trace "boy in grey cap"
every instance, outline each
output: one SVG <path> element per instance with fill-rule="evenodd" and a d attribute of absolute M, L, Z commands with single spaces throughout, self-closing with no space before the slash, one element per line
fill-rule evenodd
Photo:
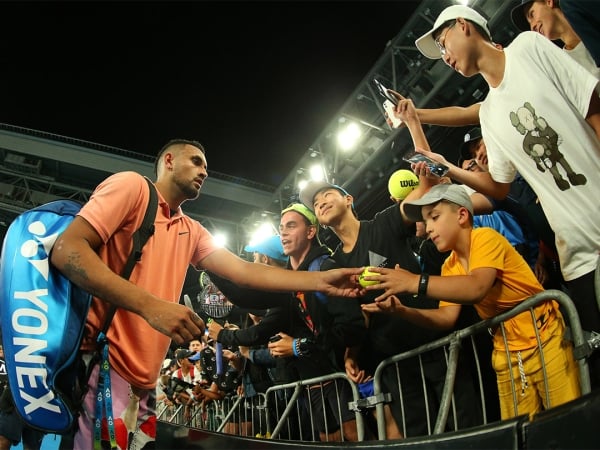
<path fill-rule="evenodd" d="M 363 310 L 371 313 L 384 312 L 392 313 L 421 325 L 445 329 L 451 328 L 456 321 L 462 304 L 473 305 L 482 319 L 488 319 L 512 308 L 527 298 L 544 290 L 527 263 L 502 235 L 488 227 L 473 229 L 473 207 L 469 196 L 461 186 L 449 184 L 437 184 L 418 200 L 405 202 L 404 212 L 412 221 L 425 221 L 427 234 L 440 251 L 452 251 L 442 268 L 442 275 L 415 274 L 399 268 L 394 269 L 374 268 L 370 270 L 379 274 L 366 278 L 380 281 L 378 285 L 366 287 L 384 291 L 372 303 L 363 305 Z M 495 331 L 492 364 L 496 373 L 502 419 L 525 414 L 532 415 L 542 410 L 567 402 L 580 396 L 578 372 L 570 343 L 564 340 L 564 322 L 556 301 L 548 300 L 535 307 L 537 329 L 542 343 L 544 359 L 541 359 L 530 312 L 525 311 L 505 322 L 506 345 L 500 327 Z M 394 295 L 415 294 L 441 299 L 438 309 L 427 310 L 407 307 Z M 512 380 L 522 380 L 516 383 L 521 395 L 513 396 Z M 543 378 L 542 362 L 544 362 L 548 380 Z M 544 388 L 549 391 L 547 403 Z"/>

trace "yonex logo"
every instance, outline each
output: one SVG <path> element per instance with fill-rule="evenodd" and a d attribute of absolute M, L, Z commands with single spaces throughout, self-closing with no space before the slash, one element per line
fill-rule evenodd
<path fill-rule="evenodd" d="M 47 227 L 38 219 L 27 226 L 27 231 L 31 233 L 32 239 L 25 240 L 19 249 L 19 254 L 27 260 L 43 278 L 45 282 L 35 285 L 28 286 L 25 290 L 18 290 L 13 293 L 13 299 L 15 306 L 11 316 L 12 336 L 12 343 L 15 350 L 13 363 L 19 386 L 19 395 L 25 402 L 24 410 L 25 414 L 31 414 L 39 410 L 46 410 L 53 413 L 61 414 L 60 407 L 52 403 L 55 398 L 54 393 L 48 389 L 47 382 L 46 357 L 41 352 L 48 347 L 47 336 L 49 329 L 48 317 L 49 309 L 45 299 L 48 294 L 49 262 L 48 255 L 58 236 L 57 232 L 46 237 Z"/>
<path fill-rule="evenodd" d="M 73 418 L 69 405 L 63 397 L 71 397 L 70 393 L 63 394 L 56 386 L 58 382 L 71 381 L 72 365 L 83 328 L 78 328 L 87 313 L 91 297 L 86 293 L 78 291 L 50 262 L 51 251 L 61 234 L 70 224 L 82 206 L 70 200 L 60 200 L 27 211 L 15 219 L 7 231 L 4 253 L 0 265 L 3 291 L 6 295 L 0 306 L 2 331 L 4 335 L 6 366 L 15 406 L 26 423 L 41 429 L 63 432 L 71 426 Z M 71 301 L 71 295 L 76 296 L 75 301 Z"/>
<path fill-rule="evenodd" d="M 46 232 L 46 227 L 40 220 L 30 223 L 27 229 L 32 234 L 34 239 L 27 240 L 21 245 L 20 252 L 23 257 L 28 259 L 29 263 L 33 265 L 39 273 L 43 276 L 45 280 L 48 280 L 49 267 L 48 260 L 48 255 L 58 236 L 57 232 L 48 236 L 44 236 Z M 32 259 L 40 254 L 40 243 L 43 250 L 43 253 L 39 259 Z"/>

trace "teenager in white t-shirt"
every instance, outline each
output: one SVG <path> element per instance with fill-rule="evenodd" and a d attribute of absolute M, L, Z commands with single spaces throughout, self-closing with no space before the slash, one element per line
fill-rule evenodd
<path fill-rule="evenodd" d="M 600 312 L 596 303 L 594 276 L 600 248 L 600 206 L 597 201 L 600 184 L 597 177 L 600 172 L 600 99 L 596 90 L 599 81 L 585 69 L 548 40 L 534 32 L 522 32 L 506 49 L 500 49 L 493 43 L 485 18 L 468 6 L 454 5 L 443 10 L 431 30 L 416 41 L 416 45 L 425 56 L 434 59 L 442 58 L 451 68 L 467 77 L 482 75 L 491 89 L 481 105 L 480 116 L 482 134 L 488 150 L 489 173 L 476 173 L 462 170 L 450 164 L 449 176 L 495 198 L 505 197 L 517 170 L 536 193 L 554 231 L 563 274 L 579 313 L 583 328 L 589 331 L 600 331 Z M 441 155 L 425 152 L 430 157 L 448 163 Z M 596 383 L 600 384 L 600 367 L 595 375 Z"/>

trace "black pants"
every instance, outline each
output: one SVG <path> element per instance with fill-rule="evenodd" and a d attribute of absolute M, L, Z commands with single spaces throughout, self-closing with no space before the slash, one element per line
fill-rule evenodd
<path fill-rule="evenodd" d="M 600 310 L 597 302 L 594 281 L 595 273 L 592 271 L 585 275 L 576 279 L 567 282 L 570 296 L 577 310 L 581 324 L 582 329 L 589 332 L 594 331 L 600 334 Z M 600 388 L 600 350 L 596 350 L 590 357 L 588 361 L 589 365 L 592 389 L 596 389 Z"/>

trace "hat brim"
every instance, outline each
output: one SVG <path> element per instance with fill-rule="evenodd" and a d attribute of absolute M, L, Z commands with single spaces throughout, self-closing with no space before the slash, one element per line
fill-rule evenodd
<path fill-rule="evenodd" d="M 409 203 L 404 202 L 403 206 L 405 215 L 410 221 L 415 222 L 420 222 L 424 221 L 422 214 L 422 206 L 431 203 L 427 201 L 419 204 L 419 199 Z"/>
<path fill-rule="evenodd" d="M 198 352 L 187 358 L 189 361 L 193 361 L 193 362 L 197 361 L 201 359 L 201 356 L 199 352 Z"/>
<path fill-rule="evenodd" d="M 187 350 L 189 351 L 181 352 L 175 355 L 176 360 L 179 361 L 184 359 L 188 359 L 195 354 L 194 353 L 194 352 Z"/>
<path fill-rule="evenodd" d="M 245 252 L 252 253 L 256 252 L 267 256 L 272 259 L 285 262 L 288 258 L 288 256 L 284 254 L 279 235 L 274 235 L 256 244 L 251 245 L 249 244 L 244 247 Z"/>
<path fill-rule="evenodd" d="M 301 202 L 308 208 L 312 211 L 314 211 L 314 198 L 317 193 L 325 189 L 338 189 L 333 185 L 325 181 L 311 181 L 299 194 L 299 198 Z"/>
<path fill-rule="evenodd" d="M 318 222 L 314 213 L 314 212 L 302 203 L 293 203 L 281 211 L 281 216 L 288 212 L 292 211 L 297 213 L 304 217 L 309 223 L 317 226 Z"/>
<path fill-rule="evenodd" d="M 458 167 L 462 167 L 462 163 L 466 160 L 472 159 L 473 157 L 470 150 L 470 144 L 477 140 L 483 139 L 480 127 L 475 127 L 470 130 L 465 136 L 466 139 L 468 135 L 468 140 L 464 141 L 461 145 L 459 151 Z"/>
<path fill-rule="evenodd" d="M 430 59 L 441 59 L 442 55 L 440 49 L 433 38 L 433 34 L 437 29 L 433 29 L 416 40 L 415 44 L 419 51 L 425 56 Z"/>
<path fill-rule="evenodd" d="M 511 19 L 515 27 L 521 31 L 530 31 L 531 29 L 529 22 L 526 20 L 525 16 L 524 7 L 534 0 L 528 2 L 524 2 L 514 7 L 511 11 Z"/>

